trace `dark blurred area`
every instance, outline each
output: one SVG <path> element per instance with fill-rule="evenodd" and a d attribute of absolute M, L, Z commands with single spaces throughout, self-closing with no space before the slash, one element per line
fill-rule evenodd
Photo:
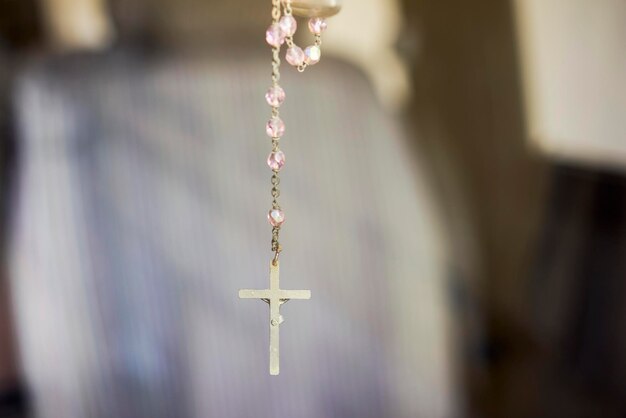
<path fill-rule="evenodd" d="M 340 33 L 328 43 L 336 46 L 328 70 L 312 82 L 329 83 L 342 74 L 351 81 L 339 80 L 336 85 L 351 87 L 337 102 L 349 106 L 354 96 L 354 119 L 360 112 L 385 126 L 377 141 L 385 141 L 385 134 L 402 131 L 411 152 L 407 167 L 418 165 L 418 171 L 400 171 L 407 178 L 411 172 L 428 184 L 415 200 L 426 199 L 444 226 L 433 242 L 446 242 L 448 255 L 444 257 L 445 279 L 441 286 L 445 311 L 451 315 L 447 323 L 437 312 L 425 330 L 448 328 L 449 339 L 442 337 L 441 352 L 446 351 L 450 380 L 433 378 L 433 387 L 448 388 L 451 395 L 442 396 L 442 403 L 453 402 L 455 407 L 436 409 L 386 408 L 395 402 L 394 396 L 374 392 L 362 395 L 371 399 L 380 396 L 380 409 L 370 409 L 371 417 L 434 417 L 438 416 L 610 418 L 626 417 L 626 180 L 625 173 L 626 137 L 617 137 L 609 164 L 598 158 L 561 157 L 564 151 L 548 152 L 536 144 L 535 111 L 524 72 L 528 53 L 523 51 L 525 27 L 516 16 L 522 10 L 512 2 L 495 0 L 448 2 L 437 0 L 405 0 L 392 7 L 399 7 L 402 26 L 391 47 L 401 59 L 409 79 L 406 104 L 394 107 L 381 104 L 392 101 L 375 94 L 382 90 L 371 73 L 377 62 L 361 66 L 358 59 L 342 56 L 343 46 L 355 38 L 340 39 Z M 40 270 L 11 266 L 15 252 L 22 257 L 29 252 L 13 242 L 21 227 L 27 229 L 30 217 L 16 222 L 26 210 L 23 190 L 43 152 L 24 138 L 37 129 L 28 130 L 29 103 L 45 116 L 42 129 L 66 131 L 54 124 L 54 114 L 65 115 L 64 105 L 81 114 L 82 97 L 107 97 L 115 108 L 114 89 L 128 87 L 142 78 L 157 80 L 128 98 L 128 102 L 151 109 L 160 106 L 159 95 L 151 96 L 151 86 L 166 92 L 172 86 L 184 85 L 208 68 L 213 77 L 213 65 L 230 67 L 232 62 L 246 63 L 247 55 L 265 57 L 262 33 L 269 20 L 269 1 L 216 2 L 159 0 L 154 2 L 115 0 L 105 2 L 5 0 L 0 5 L 0 249 L 0 417 L 43 416 L 69 416 L 103 416 L 96 395 L 71 392 L 88 378 L 82 375 L 58 394 L 47 396 L 54 373 L 37 372 L 46 363 L 29 360 L 38 355 L 30 346 L 35 341 L 55 340 L 48 328 L 39 340 L 36 319 L 29 319 L 28 289 L 36 289 L 37 279 L 20 290 L 19 297 L 12 296 L 17 279 L 11 276 L 16 270 L 25 277 Z M 389 195 L 411 194 L 414 186 L 410 180 L 395 186 L 375 175 L 361 175 L 358 168 L 344 173 L 332 166 L 334 177 L 353 176 L 372 185 L 372 190 L 389 187 Z M 416 332 L 394 343 L 362 353 L 364 359 L 373 353 L 400 351 L 419 363 L 420 354 L 410 345 L 399 347 L 406 340 L 418 346 L 432 334 Z M 183 107 L 188 115 L 223 100 L 213 93 L 188 105 L 176 92 L 164 107 Z M 163 175 L 164 185 L 171 174 L 187 164 L 151 156 L 165 164 L 151 161 L 146 177 Z M 145 406 L 146 416 L 201 416 L 199 412 L 212 410 L 207 406 L 183 406 L 160 413 Z M 331 398 L 343 407 L 326 408 L 327 415 L 347 418 L 358 416 L 350 406 L 358 396 L 343 399 L 338 394 Z M 106 117 L 107 107 L 84 117 L 98 129 L 125 137 L 105 122 L 119 120 Z M 127 131 L 141 130 L 150 124 L 146 115 L 178 125 L 174 110 L 137 113 L 144 123 Z M 92 15 L 86 12 L 70 19 L 77 5 L 107 17 L 74 32 L 68 28 Z M 385 328 L 373 317 L 363 317 L 357 306 L 345 316 L 371 322 L 372 332 L 363 332 L 368 339 Z M 406 390 L 409 399 L 414 388 L 391 372 L 379 385 Z M 172 390 L 184 392 L 194 386 L 215 387 L 208 377 L 188 382 L 172 382 Z M 153 338 L 157 345 L 162 337 L 168 353 L 177 352 L 176 338 L 184 339 L 182 330 Z M 109 194 L 97 189 L 94 219 L 105 218 Z M 346 374 L 356 380 L 374 379 L 383 374 L 379 369 L 356 373 L 346 364 Z M 74 410 L 61 404 L 73 396 L 82 397 L 85 405 L 92 401 L 97 407 Z M 360 346 L 366 345 L 349 331 L 361 326 L 336 326 L 336 333 Z M 117 374 L 93 371 L 108 390 L 116 385 Z M 127 70 L 135 75 L 121 87 L 105 80 Z M 298 188 L 333 188 L 319 179 L 298 181 Z M 118 194 L 120 218 L 124 218 L 125 199 L 137 199 L 137 195 L 127 191 Z M 183 315 L 182 323 L 191 320 L 174 309 L 157 314 L 161 323 L 169 324 L 169 316 Z M 223 209 L 199 206 L 215 219 L 232 209 L 226 202 Z M 389 227 L 368 224 L 363 228 L 376 237 L 389 231 Z M 321 132 L 330 135 L 344 125 L 330 118 Z M 367 266 L 363 282 L 377 282 L 378 267 Z M 344 13 L 370 5 L 370 2 L 346 1 Z M 112 302 L 130 290 L 121 285 L 105 297 Z M 312 97 L 310 113 L 324 121 L 323 104 L 316 106 Z M 240 102 L 254 107 L 254 96 L 248 100 L 245 87 L 232 87 L 242 91 Z M 294 411 L 276 410 L 274 416 L 309 417 Z M 326 89 L 320 103 L 334 103 L 333 88 Z M 157 373 L 155 388 L 170 390 L 165 378 Z M 105 244 L 115 247 L 119 242 L 113 238 L 93 246 L 97 254 Z M 382 305 L 403 304 L 390 291 Z M 209 66 L 194 67 L 195 57 L 208 57 Z M 250 162 L 264 156 L 248 149 L 252 155 L 237 157 Z M 189 155 L 197 151 L 192 142 L 179 141 L 177 147 L 189 146 Z M 392 247 L 374 247 L 393 258 L 397 256 Z M 30 231 L 20 242 L 37 241 L 39 235 Z M 372 96 L 372 110 L 356 108 Z M 354 258 L 365 264 L 368 258 L 355 248 Z M 600 138 L 583 138 L 593 146 L 602 147 Z M 167 299 L 170 287 L 161 293 L 145 285 L 160 298 Z M 416 304 L 424 303 L 428 310 L 427 296 L 415 295 Z M 253 245 L 265 245 L 265 236 L 250 239 Z M 227 317 L 233 313 L 217 303 L 215 308 Z M 155 239 L 146 231 L 146 247 L 152 248 Z M 298 326 L 306 333 L 307 319 L 297 318 Z M 184 222 L 176 218 L 176 226 L 192 234 L 193 228 L 185 229 Z M 87 365 L 81 371 L 98 369 L 90 361 L 80 358 Z M 213 200 L 226 199 L 224 194 L 207 192 Z M 228 113 L 228 106 L 215 106 L 215 113 Z M 297 78 L 286 77 L 289 88 L 298 84 Z M 294 113 L 289 116 L 302 122 L 308 116 Z M 256 80 L 256 75 L 244 71 L 243 79 Z M 624 85 L 613 86 L 617 96 L 624 92 Z M 404 235 L 418 235 L 424 231 L 403 230 Z M 166 67 L 152 64 L 167 56 Z M 187 399 L 186 395 L 172 395 L 173 402 Z M 182 79 L 162 75 L 171 69 Z M 262 95 L 265 85 L 249 87 Z M 185 373 L 194 374 L 193 365 L 185 364 Z M 385 202 L 383 194 L 372 196 L 373 201 Z M 218 169 L 207 179 L 222 179 Z M 165 401 L 148 397 L 145 405 Z M 235 350 L 233 356 L 247 356 L 247 351 Z M 430 403 L 426 396 L 420 394 L 418 403 Z M 137 147 L 143 152 L 156 154 L 155 149 Z M 183 218 L 197 213 L 180 209 Z M 189 178 L 203 178 L 192 168 Z M 61 91 L 60 100 L 45 99 Z M 173 192 L 163 200 L 175 200 L 178 192 Z M 234 86 L 241 81 L 224 80 L 224 84 Z M 294 193 L 306 202 L 306 191 Z M 164 155 L 175 154 L 174 148 L 165 148 Z M 212 323 L 211 310 L 202 321 Z M 162 133 L 164 143 L 175 135 Z M 105 329 L 113 317 L 104 315 Z M 409 205 L 398 213 L 409 213 L 413 206 Z M 254 340 L 262 350 L 266 340 Z M 372 148 L 372 154 L 387 152 L 383 149 Z M 612 110 L 624 117 L 625 108 Z M 346 342 L 346 358 L 353 348 Z M 597 7 L 608 7 L 609 2 L 598 2 Z M 95 88 L 89 88 L 92 70 Z M 580 60 L 587 60 L 581 45 Z M 290 246 L 302 245 L 295 237 Z M 262 189 L 267 186 L 260 181 L 254 185 Z M 350 257 L 349 242 L 345 250 L 346 258 Z M 368 368 L 364 360 L 356 368 Z M 326 386 L 325 376 L 316 382 Z M 245 147 L 239 147 L 237 153 L 247 152 Z M 623 56 L 624 50 L 609 53 Z M 76 89 L 65 95 L 62 89 Z M 385 275 L 392 271 L 380 266 Z M 96 187 L 106 188 L 96 179 Z M 32 93 L 40 87 L 45 93 Z M 31 302 L 37 305 L 40 294 Z M 214 397 L 231 398 L 221 393 Z M 67 105 L 66 98 L 77 101 Z M 200 122 L 189 123 L 196 129 Z M 423 244 L 415 245 L 416 254 Z M 372 294 L 381 295 L 373 286 Z M 555 8 L 562 2 L 550 2 Z M 365 30 L 355 25 L 353 31 Z M 209 135 L 222 132 L 216 128 Z M 104 338 L 107 346 L 115 344 Z M 619 98 L 610 103 L 623 103 Z M 420 224 L 407 221 L 407 226 Z M 439 368 L 432 376 L 440 376 Z"/>

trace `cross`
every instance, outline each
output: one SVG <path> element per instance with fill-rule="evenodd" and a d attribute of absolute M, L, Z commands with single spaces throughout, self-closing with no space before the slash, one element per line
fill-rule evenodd
<path fill-rule="evenodd" d="M 284 290 L 280 289 L 279 280 L 279 264 L 277 260 L 270 262 L 270 289 L 262 290 L 239 290 L 239 299 L 260 299 L 269 304 L 270 308 L 270 367 L 269 365 L 270 375 L 279 375 L 279 325 L 283 322 L 283 318 L 280 314 L 280 306 L 292 299 L 297 300 L 308 300 L 312 297 L 310 290 Z"/>

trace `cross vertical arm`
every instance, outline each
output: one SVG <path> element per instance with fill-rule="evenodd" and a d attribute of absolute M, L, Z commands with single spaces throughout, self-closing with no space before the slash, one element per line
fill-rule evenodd
<path fill-rule="evenodd" d="M 271 375 L 278 375 L 280 371 L 280 325 L 283 321 L 280 311 L 280 306 L 287 301 L 291 299 L 307 300 L 311 298 L 311 292 L 308 290 L 284 290 L 280 289 L 279 271 L 279 263 L 273 260 L 270 264 L 270 289 L 262 290 L 239 290 L 239 297 L 243 299 L 259 299 L 268 303 L 270 308 L 269 327 L 270 325 L 270 344 L 269 349 L 270 353 L 270 362 L 269 367 Z"/>

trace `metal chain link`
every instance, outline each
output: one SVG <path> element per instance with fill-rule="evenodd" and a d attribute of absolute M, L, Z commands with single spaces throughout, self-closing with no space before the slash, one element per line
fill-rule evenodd
<path fill-rule="evenodd" d="M 272 6 L 273 6 L 272 10 L 272 14 L 273 22 L 276 23 L 280 20 L 281 15 L 281 11 L 280 6 L 281 0 L 272 0 Z"/>
<path fill-rule="evenodd" d="M 292 16 L 292 10 L 291 1 L 287 0 L 283 2 L 283 11 L 285 16 Z M 286 37 L 285 42 L 286 43 L 288 48 L 290 48 L 294 46 L 295 45 L 293 41 L 293 36 L 290 36 Z"/>
<path fill-rule="evenodd" d="M 272 48 L 272 77 L 273 85 L 277 86 L 280 80 L 280 64 L 281 66 L 280 52 L 281 46 Z M 278 175 L 278 170 L 274 170 L 271 179 L 271 183 L 272 209 L 281 209 L 278 200 L 280 196 L 280 179 Z M 277 263 L 282 248 L 279 241 L 280 235 L 280 226 L 274 226 L 272 230 L 271 249 L 274 253 L 273 264 Z M 274 23 L 278 23 L 281 17 L 281 0 L 272 0 L 272 17 Z M 279 138 L 272 138 L 272 151 L 276 153 L 279 149 Z M 272 118 L 280 117 L 279 107 L 272 107 Z"/>
<path fill-rule="evenodd" d="M 292 9 L 291 0 L 272 0 L 272 15 L 273 23 L 278 23 L 282 16 L 292 16 Z M 281 62 L 280 55 L 281 47 L 272 47 L 272 79 L 274 87 L 278 86 L 280 79 L 280 68 Z M 279 169 L 272 172 L 271 183 L 272 209 L 276 209 L 280 210 L 280 205 L 278 200 L 280 196 L 280 178 L 278 174 Z M 274 253 L 274 265 L 278 262 L 279 255 L 282 250 L 279 239 L 281 226 L 273 226 L 272 231 L 271 249 Z M 272 138 L 272 152 L 279 152 L 279 138 Z M 289 36 L 284 40 L 288 48 L 295 47 L 293 36 Z M 322 44 L 321 35 L 315 33 L 315 46 L 320 47 Z M 272 107 L 272 118 L 278 118 L 280 113 L 279 107 Z M 296 68 L 300 72 L 304 72 L 308 65 L 304 63 Z"/>

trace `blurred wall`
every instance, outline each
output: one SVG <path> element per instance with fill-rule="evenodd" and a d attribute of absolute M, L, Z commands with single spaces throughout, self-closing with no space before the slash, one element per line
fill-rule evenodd
<path fill-rule="evenodd" d="M 533 403 L 524 387 L 533 383 L 534 346 L 529 335 L 529 308 L 526 287 L 534 256 L 534 248 L 542 217 L 547 179 L 547 164 L 527 148 L 512 9 L 510 3 L 497 0 L 485 0 L 478 2 L 444 2 L 437 0 L 406 0 L 404 4 L 410 23 L 403 38 L 408 51 L 417 51 L 412 59 L 415 100 L 411 115 L 430 163 L 438 173 L 439 189 L 447 202 L 445 206 L 458 261 L 470 262 L 475 255 L 479 274 L 472 276 L 475 293 L 459 295 L 460 304 L 477 303 L 484 306 L 486 313 L 485 326 L 486 340 L 476 339 L 466 354 L 466 386 L 470 392 L 475 416 L 499 417 L 532 416 L 529 409 Z"/>
<path fill-rule="evenodd" d="M 522 48 L 521 52 L 530 139 L 535 147 L 557 159 L 599 167 L 607 166 L 626 170 L 626 2 L 622 0 L 516 0 L 516 6 L 519 37 Z"/>

